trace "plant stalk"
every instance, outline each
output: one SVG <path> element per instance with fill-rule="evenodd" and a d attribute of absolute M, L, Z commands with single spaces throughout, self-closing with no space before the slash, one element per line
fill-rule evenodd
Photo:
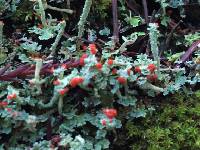
<path fill-rule="evenodd" d="M 118 18 L 118 14 L 117 7 L 118 9 L 117 5 L 118 6 L 117 4 L 117 0 L 112 0 L 112 8 L 113 22 L 113 39 L 115 44 L 119 42 L 119 33 Z"/>

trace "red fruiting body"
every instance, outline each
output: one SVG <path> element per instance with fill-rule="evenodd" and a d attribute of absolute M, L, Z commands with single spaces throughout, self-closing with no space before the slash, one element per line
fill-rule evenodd
<path fill-rule="evenodd" d="M 118 77 L 117 79 L 120 84 L 125 84 L 126 82 L 126 78 L 122 77 Z"/>
<path fill-rule="evenodd" d="M 101 123 L 103 126 L 106 126 L 106 121 L 107 120 L 103 119 L 102 118 Z"/>
<path fill-rule="evenodd" d="M 136 73 L 141 73 L 141 70 L 139 66 L 136 66 L 134 70 Z"/>
<path fill-rule="evenodd" d="M 13 99 L 16 99 L 17 97 L 16 93 L 13 93 L 12 96 Z"/>
<path fill-rule="evenodd" d="M 61 83 L 59 79 L 56 80 L 52 82 L 54 83 L 52 84 L 56 85 L 60 85 Z"/>
<path fill-rule="evenodd" d="M 115 75 L 117 74 L 117 69 L 115 68 L 112 69 L 112 74 Z"/>
<path fill-rule="evenodd" d="M 86 55 L 88 54 L 83 54 L 80 59 L 79 62 L 80 65 L 83 66 L 85 65 L 85 61 L 84 63 L 85 58 L 89 57 Z"/>
<path fill-rule="evenodd" d="M 89 44 L 91 54 L 95 55 L 97 52 L 96 45 L 94 44 Z"/>
<path fill-rule="evenodd" d="M 110 119 L 112 119 L 117 116 L 117 110 L 115 109 L 110 109 L 106 108 L 108 109 L 103 109 L 103 113 Z"/>
<path fill-rule="evenodd" d="M 156 66 L 153 64 L 149 64 L 147 68 L 152 74 L 156 69 Z"/>
<path fill-rule="evenodd" d="M 97 50 L 93 49 L 92 51 L 91 49 L 91 54 L 95 55 L 97 52 Z"/>
<path fill-rule="evenodd" d="M 9 100 L 16 99 L 17 97 L 16 93 L 14 93 L 7 96 L 8 101 Z"/>
<path fill-rule="evenodd" d="M 87 54 L 84 54 L 80 57 L 85 58 L 89 57 L 88 56 Z"/>
<path fill-rule="evenodd" d="M 65 88 L 63 89 L 62 89 L 58 91 L 61 96 L 62 94 L 62 96 L 66 94 L 69 90 L 69 88 Z"/>
<path fill-rule="evenodd" d="M 84 78 L 80 77 L 75 77 L 71 79 L 70 82 L 71 87 L 76 87 L 76 86 L 84 81 Z"/>
<path fill-rule="evenodd" d="M 61 67 L 63 69 L 67 69 L 67 65 L 66 64 L 62 64 Z"/>
<path fill-rule="evenodd" d="M 85 62 L 84 64 L 84 58 L 80 58 L 79 63 L 80 66 L 84 66 Z"/>
<path fill-rule="evenodd" d="M 107 65 L 111 65 L 109 66 L 113 65 L 114 60 L 113 59 L 109 59 L 107 63 L 109 64 Z"/>
<path fill-rule="evenodd" d="M 151 75 L 147 75 L 147 79 L 150 81 L 156 81 L 158 78 L 157 74 L 153 74 Z"/>
<path fill-rule="evenodd" d="M 70 82 L 71 87 L 76 87 L 79 83 L 79 82 L 78 78 L 72 78 Z"/>
<path fill-rule="evenodd" d="M 11 112 L 12 110 L 12 108 L 5 108 L 5 109 L 7 112 Z"/>
<path fill-rule="evenodd" d="M 8 102 L 2 101 L 4 102 L 0 102 L 0 106 L 4 107 L 8 106 Z"/>
<path fill-rule="evenodd" d="M 9 94 L 7 97 L 8 100 L 11 100 L 12 98 L 11 94 L 10 96 Z"/>
<path fill-rule="evenodd" d="M 98 63 L 95 65 L 98 70 L 101 70 L 102 68 L 102 64 L 100 63 Z"/>

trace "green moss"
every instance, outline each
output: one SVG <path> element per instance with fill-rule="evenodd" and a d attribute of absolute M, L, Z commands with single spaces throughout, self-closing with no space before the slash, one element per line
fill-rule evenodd
<path fill-rule="evenodd" d="M 111 0 L 97 0 L 99 1 L 95 1 L 95 11 L 99 14 L 102 19 L 106 17 L 108 14 L 107 10 L 110 8 L 111 4 Z M 111 9 L 109 12 L 111 13 Z"/>
<path fill-rule="evenodd" d="M 17 7 L 15 12 L 12 14 L 11 19 L 15 22 L 19 24 L 25 24 L 23 25 L 25 28 L 26 24 L 23 23 L 29 19 L 31 20 L 33 16 L 34 11 L 33 10 L 33 6 L 32 2 L 26 1 L 22 1 Z"/>
<path fill-rule="evenodd" d="M 166 100 L 159 105 L 159 110 L 154 114 L 150 115 L 145 118 L 132 122 L 128 122 L 126 125 L 130 139 L 132 140 L 132 148 L 134 149 L 141 150 L 145 149 L 150 150 L 171 150 L 186 149 L 195 150 L 200 149 L 200 127 L 199 129 L 200 123 L 200 97 L 196 94 L 188 96 L 188 95 L 179 93 L 175 95 L 171 98 Z"/>

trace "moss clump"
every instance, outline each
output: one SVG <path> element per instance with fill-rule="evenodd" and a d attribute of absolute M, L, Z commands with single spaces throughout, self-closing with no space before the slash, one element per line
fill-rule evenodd
<path fill-rule="evenodd" d="M 131 139 L 132 143 L 132 149 L 143 150 L 143 149 L 152 150 L 171 150 L 186 149 L 195 150 L 200 149 L 200 108 L 200 98 L 197 92 L 191 96 L 192 95 L 180 94 L 180 93 L 175 95 L 171 98 L 166 100 L 160 104 L 158 108 L 159 110 L 155 112 L 155 114 L 150 115 L 145 118 L 137 120 L 133 122 L 129 122 L 125 125 L 128 130 L 128 133 Z"/>
<path fill-rule="evenodd" d="M 95 11 L 99 14 L 102 19 L 106 17 L 108 14 L 108 12 L 107 12 L 110 7 L 111 7 L 111 2 L 113 1 L 109 0 L 99 0 L 94 2 L 95 6 Z"/>

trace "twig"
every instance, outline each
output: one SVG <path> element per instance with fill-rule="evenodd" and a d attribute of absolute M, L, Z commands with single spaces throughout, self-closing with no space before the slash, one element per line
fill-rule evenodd
<path fill-rule="evenodd" d="M 199 40 L 195 42 L 194 42 L 190 48 L 184 53 L 186 54 L 183 54 L 180 60 L 182 64 L 183 63 L 186 62 L 191 55 L 193 53 L 200 43 L 200 40 Z M 174 67 L 179 67 L 179 64 L 178 64 Z"/>
<path fill-rule="evenodd" d="M 124 52 L 126 50 L 126 46 L 133 44 L 135 41 L 136 40 L 128 40 L 126 41 L 122 44 L 118 50 L 120 52 Z"/>
<path fill-rule="evenodd" d="M 146 0 L 142 0 L 144 11 L 145 18 L 145 22 L 148 23 L 148 11 L 147 4 Z"/>
<path fill-rule="evenodd" d="M 158 11 L 154 10 L 153 11 L 149 21 L 149 23 L 153 23 L 157 21 L 158 21 L 159 17 L 157 17 L 155 16 L 162 13 L 162 9 L 161 7 Z"/>
<path fill-rule="evenodd" d="M 47 140 L 51 140 L 52 132 L 51 118 L 52 117 L 48 116 L 47 124 L 46 129 L 47 127 L 47 130 L 46 134 Z"/>
<path fill-rule="evenodd" d="M 7 68 L 2 68 L 0 71 L 0 81 L 20 81 L 19 78 L 25 78 L 29 76 L 29 75 L 33 75 L 35 72 L 35 66 L 30 66 L 30 64 L 27 64 L 23 65 L 17 68 L 17 69 L 10 72 L 6 72 Z M 54 64 L 51 63 L 43 65 L 40 71 L 40 75 L 51 74 L 52 74 L 52 70 L 51 69 L 52 67 L 56 68 L 60 66 L 60 64 Z M 74 68 L 79 66 L 79 61 L 77 61 L 71 60 L 63 63 L 66 65 L 66 69 L 69 68 Z"/>
<path fill-rule="evenodd" d="M 0 81 L 4 81 L 13 82 L 19 82 L 20 80 L 15 78 L 11 78 L 4 76 L 0 76 Z"/>
<path fill-rule="evenodd" d="M 163 70 L 163 72 L 166 71 L 177 72 L 181 71 L 185 71 L 185 68 L 173 68 L 175 69 L 169 68 L 164 68 L 159 70 L 162 72 Z"/>
<path fill-rule="evenodd" d="M 42 16 L 43 14 L 44 16 L 44 12 L 46 9 L 50 9 L 56 11 L 63 12 L 71 14 L 73 13 L 73 10 L 69 9 L 63 9 L 55 7 L 48 5 L 47 1 L 45 0 L 42 2 L 42 0 L 38 0 L 40 11 L 41 9 L 41 13 L 43 13 Z"/>
<path fill-rule="evenodd" d="M 33 41 L 26 38 L 21 38 L 18 40 L 19 42 L 22 41 L 27 42 L 33 44 L 31 43 L 35 43 Z"/>
<path fill-rule="evenodd" d="M 22 73 L 24 73 L 22 72 L 30 66 L 29 64 L 25 64 L 27 65 L 23 65 L 18 68 L 15 70 L 8 73 L 3 76 L 5 77 L 12 78 L 17 76 L 21 74 Z"/>
<path fill-rule="evenodd" d="M 11 65 L 9 64 L 4 67 L 5 68 L 0 69 L 0 76 L 4 74 Z"/>
<path fill-rule="evenodd" d="M 136 9 L 132 6 L 131 6 L 127 0 L 125 1 L 126 3 L 128 8 L 132 10 L 136 15 L 140 16 L 140 13 L 136 10 L 138 9 Z"/>
<path fill-rule="evenodd" d="M 112 8 L 113 22 L 113 39 L 115 44 L 119 42 L 119 34 L 118 21 L 118 17 L 117 4 L 117 0 L 112 0 Z"/>
<path fill-rule="evenodd" d="M 45 7 L 43 8 L 48 9 L 49 9 L 61 12 L 63 12 L 71 14 L 73 13 L 73 10 L 69 9 L 63 9 L 51 6 L 46 3 Z"/>
<path fill-rule="evenodd" d="M 174 32 L 180 24 L 181 23 L 184 21 L 180 20 L 173 28 L 169 34 L 167 35 L 166 44 L 166 49 L 169 45 L 169 43 L 172 37 Z"/>

